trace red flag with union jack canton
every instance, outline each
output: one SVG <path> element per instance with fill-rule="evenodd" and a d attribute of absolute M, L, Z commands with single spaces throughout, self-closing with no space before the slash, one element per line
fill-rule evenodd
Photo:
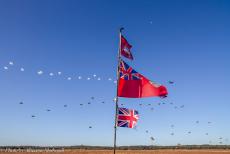
<path fill-rule="evenodd" d="M 125 40 L 124 36 L 121 35 L 121 45 L 120 49 L 121 51 L 121 55 L 131 60 L 133 60 L 133 57 L 131 51 L 132 45 L 130 45 L 126 39 Z"/>
<path fill-rule="evenodd" d="M 117 122 L 117 126 L 120 127 L 134 128 L 135 124 L 136 126 L 137 121 L 139 118 L 138 111 L 132 109 L 122 108 L 118 108 Z"/>
<path fill-rule="evenodd" d="M 118 88 L 118 96 L 121 97 L 134 98 L 151 97 L 153 96 L 166 97 L 168 93 L 166 87 L 165 87 L 162 85 L 157 84 L 151 81 L 142 75 L 137 72 L 131 67 L 122 60 L 120 62 L 120 68 L 119 72 L 120 72 Z"/>

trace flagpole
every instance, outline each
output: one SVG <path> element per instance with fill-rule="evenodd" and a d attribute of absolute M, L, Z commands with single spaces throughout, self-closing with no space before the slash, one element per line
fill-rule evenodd
<path fill-rule="evenodd" d="M 114 147 L 113 151 L 115 151 L 112 153 L 116 154 L 116 138 L 117 126 L 117 122 L 118 106 L 118 93 L 119 77 L 120 62 L 121 56 L 120 57 L 121 49 L 121 36 L 122 30 L 125 28 L 120 28 L 119 31 L 119 44 L 118 55 L 117 59 L 118 58 L 117 74 L 117 89 L 115 101 L 115 115 L 114 130 Z"/>

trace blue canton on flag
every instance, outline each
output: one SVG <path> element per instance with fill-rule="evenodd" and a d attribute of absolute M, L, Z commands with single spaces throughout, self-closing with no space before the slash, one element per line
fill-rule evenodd
<path fill-rule="evenodd" d="M 139 73 L 137 72 L 131 67 L 122 60 L 120 62 L 120 71 L 119 69 L 120 74 L 120 78 L 122 78 L 126 80 L 140 80 L 140 78 L 141 78 Z"/>

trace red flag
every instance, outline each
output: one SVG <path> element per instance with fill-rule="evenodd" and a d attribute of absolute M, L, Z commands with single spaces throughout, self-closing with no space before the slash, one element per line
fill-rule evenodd
<path fill-rule="evenodd" d="M 120 49 L 121 51 L 121 55 L 131 60 L 133 60 L 133 55 L 132 57 L 131 51 L 132 45 L 130 45 L 126 39 L 121 35 L 121 45 Z"/>
<path fill-rule="evenodd" d="M 142 75 L 137 72 L 131 67 L 123 61 L 121 59 L 120 66 L 120 75 L 118 89 L 118 96 L 120 97 L 135 98 L 150 97 L 157 96 L 162 97 L 166 97 L 168 93 L 166 87 L 157 84 L 151 81 Z"/>

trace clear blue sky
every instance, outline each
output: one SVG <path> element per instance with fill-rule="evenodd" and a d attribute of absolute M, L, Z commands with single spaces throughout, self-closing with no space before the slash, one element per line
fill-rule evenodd
<path fill-rule="evenodd" d="M 80 0 L 76 1 L 44 0 L 39 1 L 31 0 L 14 1 L 10 0 L 0 0 L 0 7 L 0 145 L 77 145 L 81 144 L 94 145 L 113 145 L 114 104 L 113 100 L 117 86 L 107 78 L 116 79 L 116 74 L 118 39 L 118 30 L 121 25 L 125 27 L 124 35 L 133 46 L 132 50 L 134 57 L 134 62 L 126 61 L 138 71 L 150 79 L 167 86 L 169 93 L 169 97 L 163 100 L 158 98 L 138 99 L 119 99 L 128 108 L 133 108 L 139 111 L 140 117 L 137 129 L 118 128 L 118 145 L 134 145 L 138 144 L 145 145 L 153 144 L 150 139 L 151 135 L 156 139 L 154 143 L 159 145 L 192 144 L 217 144 L 221 142 L 229 145 L 230 133 L 230 103 L 230 42 L 230 2 L 221 0 L 195 0 L 143 1 L 139 0 L 119 1 L 98 0 L 94 1 Z M 176 82 L 172 85 L 168 84 L 169 79 Z M 41 76 L 36 73 L 40 70 L 44 71 Z M 19 71 L 22 66 L 25 71 Z M 51 77 L 49 73 L 55 73 Z M 46 109 L 52 109 L 48 113 Z M 78 76 L 83 78 L 79 81 Z M 35 119 L 30 117 L 36 115 Z M 96 74 L 96 79 L 92 76 Z M 66 79 L 71 76 L 71 80 Z M 92 80 L 87 80 L 88 76 Z M 68 107 L 63 107 L 66 103 Z M 185 108 L 180 108 L 183 104 Z M 14 64 L 10 65 L 11 60 Z M 58 75 L 59 70 L 62 74 Z M 95 99 L 91 100 L 92 95 Z M 21 100 L 24 104 L 20 105 Z M 90 101 L 90 105 L 86 104 Z M 150 108 L 154 108 L 153 112 Z"/>

